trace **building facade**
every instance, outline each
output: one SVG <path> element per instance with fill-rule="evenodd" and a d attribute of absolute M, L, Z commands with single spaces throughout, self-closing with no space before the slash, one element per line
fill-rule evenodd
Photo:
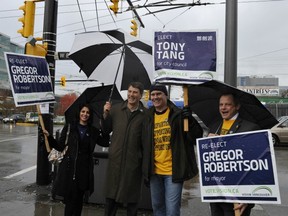
<path fill-rule="evenodd" d="M 11 42 L 10 37 L 4 34 L 0 33 L 0 89 L 11 89 L 8 75 L 8 71 L 7 71 L 5 59 L 4 52 L 10 52 L 24 54 L 24 47 L 15 43 Z"/>
<path fill-rule="evenodd" d="M 280 96 L 279 79 L 279 78 L 272 76 L 239 76 L 241 77 L 237 77 L 237 87 L 242 90 L 250 93 L 255 95 L 256 96 L 272 96 L 276 97 Z"/>
<path fill-rule="evenodd" d="M 275 77 L 270 75 L 271 76 L 241 76 L 237 77 L 237 85 L 240 86 L 268 86 L 279 87 L 279 78 Z"/>

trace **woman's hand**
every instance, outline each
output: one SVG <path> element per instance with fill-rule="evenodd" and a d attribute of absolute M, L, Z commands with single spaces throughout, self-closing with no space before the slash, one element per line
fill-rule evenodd
<path fill-rule="evenodd" d="M 48 137 L 49 137 L 49 132 L 46 130 L 44 129 L 42 130 L 44 135 Z"/>

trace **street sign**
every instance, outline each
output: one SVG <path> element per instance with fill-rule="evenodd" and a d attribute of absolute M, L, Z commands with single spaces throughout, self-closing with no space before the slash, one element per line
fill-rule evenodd
<path fill-rule="evenodd" d="M 55 52 L 55 60 L 72 60 L 68 57 L 69 53 L 70 52 Z"/>

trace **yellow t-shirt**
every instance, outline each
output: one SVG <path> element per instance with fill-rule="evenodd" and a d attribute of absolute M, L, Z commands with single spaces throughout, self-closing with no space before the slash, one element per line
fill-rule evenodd
<path fill-rule="evenodd" d="M 235 119 L 225 120 L 224 118 L 223 122 L 220 135 L 226 135 L 235 121 Z"/>
<path fill-rule="evenodd" d="M 168 118 L 170 111 L 169 107 L 164 114 L 154 114 L 154 158 L 155 170 L 155 174 L 166 175 L 172 175 L 172 154 L 170 141 L 171 135 L 171 128 L 168 122 Z"/>

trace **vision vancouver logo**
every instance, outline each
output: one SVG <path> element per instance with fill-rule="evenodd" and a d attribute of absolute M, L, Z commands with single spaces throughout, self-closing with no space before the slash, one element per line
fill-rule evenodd
<path fill-rule="evenodd" d="M 260 186 L 256 188 L 252 191 L 252 195 L 255 196 L 262 196 L 262 197 L 264 196 L 269 197 L 267 196 L 272 196 L 272 192 L 271 188 L 270 188 L 266 186 Z"/>

